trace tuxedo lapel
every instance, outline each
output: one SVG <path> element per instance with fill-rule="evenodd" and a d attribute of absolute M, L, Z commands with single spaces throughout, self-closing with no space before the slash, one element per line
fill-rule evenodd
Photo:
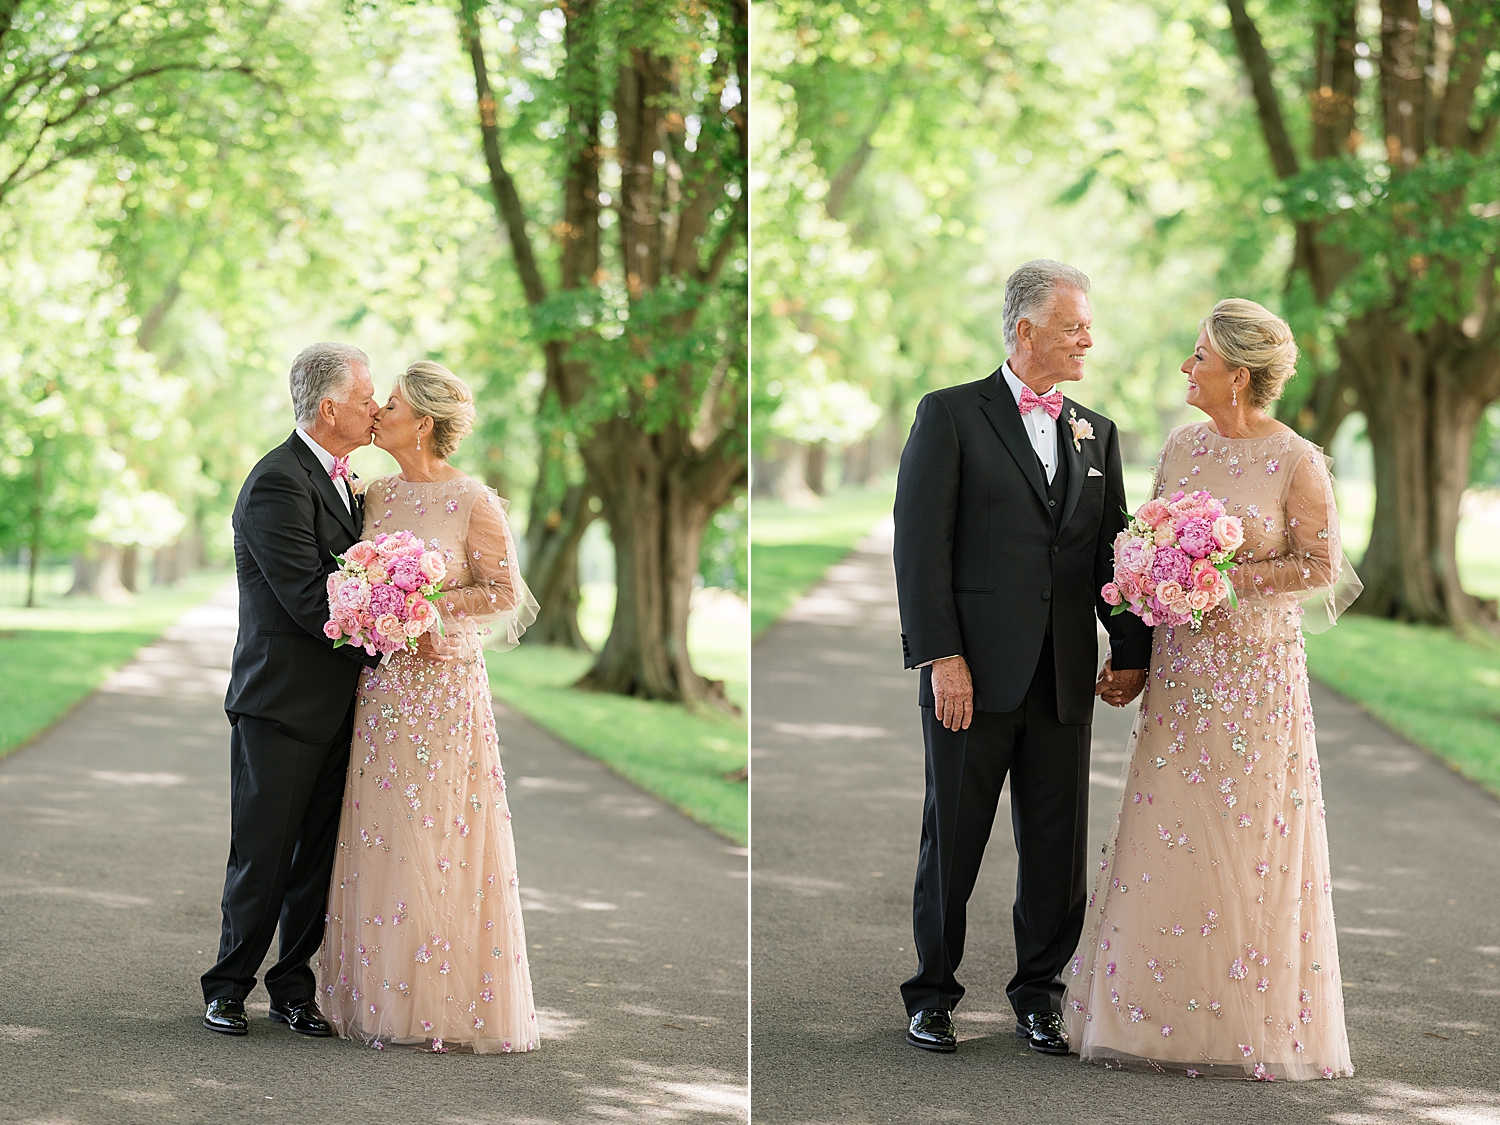
<path fill-rule="evenodd" d="M 1002 381 L 1002 376 L 998 370 L 981 390 L 986 400 L 982 407 L 983 412 L 1021 470 L 1031 484 L 1045 512 L 1047 508 L 1046 483 L 1041 465 L 1019 413 L 1016 401 Z"/>
<path fill-rule="evenodd" d="M 1074 442 L 1068 422 L 1068 412 L 1077 408 L 1075 404 L 1065 398 L 1063 412 L 1059 419 L 1059 433 L 1063 440 L 1063 454 L 1067 461 L 1069 472 L 1064 508 L 1059 527 L 1059 534 L 1065 529 L 1077 506 L 1082 490 L 1088 467 L 1086 458 L 1081 451 L 1082 442 Z"/>
<path fill-rule="evenodd" d="M 361 535 L 362 520 L 356 516 L 352 502 L 347 508 L 328 474 L 314 453 L 294 431 L 287 443 L 303 466 L 324 504 L 348 531 L 357 538 Z"/>

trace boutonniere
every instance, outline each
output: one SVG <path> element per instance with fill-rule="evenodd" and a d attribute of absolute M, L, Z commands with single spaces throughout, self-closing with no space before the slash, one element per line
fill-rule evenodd
<path fill-rule="evenodd" d="M 356 475 L 351 473 L 346 482 L 350 490 L 351 496 L 357 499 L 362 499 L 366 489 L 366 483 Z"/>
<path fill-rule="evenodd" d="M 1081 453 L 1081 440 L 1093 440 L 1095 436 L 1092 425 L 1087 419 L 1077 418 L 1076 409 L 1070 408 L 1068 421 L 1072 434 L 1074 450 Z"/>

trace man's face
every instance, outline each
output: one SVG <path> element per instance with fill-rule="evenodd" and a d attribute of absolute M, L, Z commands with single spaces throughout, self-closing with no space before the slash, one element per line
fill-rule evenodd
<path fill-rule="evenodd" d="M 1094 345 L 1090 334 L 1091 310 L 1086 294 L 1076 288 L 1058 286 L 1038 323 L 1023 319 L 1018 326 L 1022 348 L 1027 351 L 1027 382 L 1051 385 L 1065 381 L 1077 381 L 1083 379 L 1085 352 Z"/>
<path fill-rule="evenodd" d="M 351 378 L 342 400 L 325 400 L 325 407 L 331 407 L 333 418 L 333 429 L 340 445 L 347 450 L 370 444 L 380 407 L 375 398 L 375 390 L 368 369 L 358 363 L 351 366 Z"/>

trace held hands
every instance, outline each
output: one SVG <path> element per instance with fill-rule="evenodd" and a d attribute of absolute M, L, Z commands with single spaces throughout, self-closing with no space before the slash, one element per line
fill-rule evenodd
<path fill-rule="evenodd" d="M 970 671 L 963 656 L 955 656 L 937 660 L 933 663 L 931 677 L 936 716 L 945 728 L 954 731 L 965 730 L 971 725 L 973 714 L 973 689 Z"/>
<path fill-rule="evenodd" d="M 439 652 L 436 646 L 433 631 L 420 635 L 414 655 L 425 660 L 439 662 L 451 662 L 455 657 Z"/>
<path fill-rule="evenodd" d="M 1124 707 L 1134 700 L 1144 688 L 1146 676 L 1146 669 L 1112 670 L 1112 656 L 1107 658 L 1096 684 L 1095 694 L 1103 698 L 1106 703 L 1115 707 Z"/>

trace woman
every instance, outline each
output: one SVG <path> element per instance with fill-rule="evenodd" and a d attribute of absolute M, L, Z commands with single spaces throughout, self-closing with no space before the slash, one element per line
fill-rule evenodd
<path fill-rule="evenodd" d="M 1358 580 L 1344 567 L 1331 479 L 1323 452 L 1266 413 L 1295 369 L 1297 349 L 1288 325 L 1256 303 L 1231 298 L 1215 305 L 1183 370 L 1188 377 L 1188 401 L 1211 419 L 1173 430 L 1157 463 L 1154 497 L 1207 489 L 1244 523 L 1244 540 L 1230 575 L 1239 604 L 1210 611 L 1200 628 L 1155 626 L 1151 667 L 1132 739 L 1117 835 L 1105 849 L 1082 945 L 1072 964 L 1066 1015 L 1071 1039 L 1084 1061 L 1203 1076 L 1295 1080 L 1352 1075 L 1344 1021 L 1323 805 L 1301 630 L 1304 602 L 1328 624 L 1358 591 Z"/>
<path fill-rule="evenodd" d="M 366 537 L 408 529 L 442 551 L 447 568 L 439 611 L 444 634 L 427 634 L 418 653 L 397 652 L 378 668 L 364 670 L 357 693 L 355 731 L 319 968 L 319 984 L 330 1020 L 341 1035 L 375 1045 L 416 1043 L 441 1052 L 460 1045 L 477 1053 L 527 1051 L 538 1045 L 512 836 L 481 641 L 494 633 L 500 647 L 511 647 L 535 616 L 536 605 L 515 567 L 515 546 L 501 504 L 490 490 L 447 463 L 475 419 L 470 391 L 458 378 L 437 363 L 417 362 L 400 375 L 377 424 L 375 442 L 394 456 L 402 472 L 372 481 L 365 493 Z"/>

